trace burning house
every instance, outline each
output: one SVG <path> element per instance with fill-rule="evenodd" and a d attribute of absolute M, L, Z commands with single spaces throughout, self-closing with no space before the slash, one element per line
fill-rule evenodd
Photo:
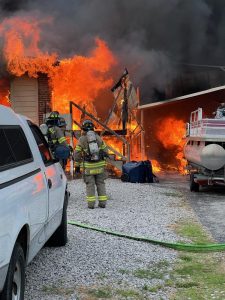
<path fill-rule="evenodd" d="M 183 157 L 183 148 L 185 141 L 186 124 L 189 120 L 191 112 L 195 110 L 199 107 L 203 108 L 205 115 L 212 119 L 214 113 L 219 104 L 225 100 L 225 86 L 221 86 L 219 87 L 213 88 L 199 92 L 183 96 L 139 106 L 140 111 L 141 110 L 144 117 L 144 127 L 147 134 L 145 134 L 146 152 L 147 157 L 155 161 L 155 165 L 159 168 L 171 170 L 178 170 L 182 173 L 186 164 L 186 162 Z"/>
<path fill-rule="evenodd" d="M 115 65 L 117 60 L 104 41 L 96 39 L 96 47 L 85 57 L 76 55 L 71 58 L 58 60 L 55 54 L 44 53 L 38 48 L 39 36 L 39 28 L 37 23 L 32 23 L 28 20 L 22 19 L 12 19 L 4 21 L 0 27 L 0 33 L 4 42 L 3 53 L 4 60 L 7 77 L 2 76 L 1 83 L 2 88 L 1 93 L 0 103 L 6 105 L 10 106 L 18 113 L 26 115 L 38 124 L 42 123 L 44 115 L 51 110 L 57 110 L 62 114 L 70 114 L 73 121 L 73 127 L 68 129 L 80 130 L 81 120 L 86 116 L 91 117 L 95 122 L 97 128 L 110 145 L 110 149 L 118 159 L 119 157 L 121 161 L 129 160 L 133 157 L 138 155 L 137 150 L 140 131 L 140 125 L 137 120 L 134 110 L 138 104 L 137 102 L 135 90 L 128 77 L 128 73 L 123 77 L 123 81 L 118 86 L 114 88 L 113 92 L 116 93 L 114 101 L 111 93 L 108 98 L 101 99 L 101 92 L 111 88 L 113 84 L 113 80 L 111 75 L 113 66 Z M 135 135 L 135 141 L 131 138 Z M 114 141 L 116 137 L 120 141 Z M 113 110 L 111 107 L 113 101 Z M 99 104 L 99 96 L 101 100 Z M 102 121 L 105 117 L 106 121 Z"/>
<path fill-rule="evenodd" d="M 69 113 L 69 101 L 73 100 L 82 105 L 88 106 L 90 111 L 93 112 L 94 108 L 93 102 L 95 101 L 99 91 L 111 87 L 113 81 L 107 73 L 115 62 L 115 58 L 103 41 L 96 39 L 96 48 L 90 53 L 88 57 L 79 56 L 75 56 L 69 59 L 62 59 L 58 62 L 56 54 L 50 54 L 42 52 L 39 48 L 40 34 L 39 24 L 23 18 L 15 18 L 11 19 L 6 19 L 0 26 L 0 34 L 3 44 L 3 51 L 2 72 L 0 84 L 1 88 L 0 101 L 1 104 L 12 106 L 15 111 L 26 115 L 38 123 L 42 122 L 42 118 L 44 113 L 48 112 L 50 108 L 65 113 Z"/>

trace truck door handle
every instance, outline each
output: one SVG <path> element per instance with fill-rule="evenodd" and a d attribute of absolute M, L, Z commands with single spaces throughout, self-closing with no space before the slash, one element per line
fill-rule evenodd
<path fill-rule="evenodd" d="M 51 179 L 48 179 L 48 186 L 50 190 L 52 186 L 52 182 Z"/>

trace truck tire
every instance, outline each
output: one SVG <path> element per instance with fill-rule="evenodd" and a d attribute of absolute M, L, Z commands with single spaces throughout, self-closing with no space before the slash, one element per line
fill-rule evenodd
<path fill-rule="evenodd" d="M 5 284 L 2 292 L 0 296 L 0 300 L 22 300 L 24 299 L 25 279 L 25 261 L 24 252 L 20 244 L 16 243 L 14 247 L 9 265 L 8 271 Z"/>
<path fill-rule="evenodd" d="M 199 192 L 199 186 L 200 188 L 199 184 L 194 181 L 194 173 L 190 174 L 190 191 L 193 192 Z"/>
<path fill-rule="evenodd" d="M 67 237 L 67 200 L 65 196 L 65 200 L 63 209 L 62 220 L 60 225 L 53 234 L 48 241 L 47 240 L 46 246 L 53 247 L 58 247 L 65 246 L 67 242 L 68 238 Z"/>

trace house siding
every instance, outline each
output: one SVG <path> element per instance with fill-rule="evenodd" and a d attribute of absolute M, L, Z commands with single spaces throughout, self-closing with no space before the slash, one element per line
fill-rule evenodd
<path fill-rule="evenodd" d="M 36 123 L 38 123 L 38 83 L 36 78 L 30 78 L 28 76 L 24 76 L 20 77 L 16 77 L 10 81 L 10 100 L 12 107 L 16 113 L 18 113 L 26 116 Z"/>
<path fill-rule="evenodd" d="M 25 75 L 21 77 L 16 77 L 10 80 L 10 102 L 12 107 L 15 112 L 26 116 L 32 120 L 38 125 L 42 124 L 44 120 L 43 116 L 47 113 L 51 111 L 51 92 L 49 84 L 49 78 L 44 74 L 39 74 L 39 78 L 30 78 Z"/>

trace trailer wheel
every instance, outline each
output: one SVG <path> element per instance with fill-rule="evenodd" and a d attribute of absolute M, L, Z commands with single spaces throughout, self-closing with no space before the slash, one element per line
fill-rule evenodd
<path fill-rule="evenodd" d="M 193 192 L 199 192 L 199 186 L 200 188 L 199 184 L 194 181 L 194 173 L 190 174 L 190 191 Z"/>

